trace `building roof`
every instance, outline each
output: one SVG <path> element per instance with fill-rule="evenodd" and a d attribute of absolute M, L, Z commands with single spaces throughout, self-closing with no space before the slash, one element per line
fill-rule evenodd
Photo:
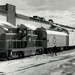
<path fill-rule="evenodd" d="M 4 29 L 15 28 L 17 27 L 13 25 L 8 22 L 2 21 L 0 19 L 0 26 L 4 28 Z"/>
<path fill-rule="evenodd" d="M 53 23 L 57 25 L 55 26 L 60 26 L 64 28 L 71 29 L 75 29 L 74 27 L 69 26 L 57 23 Z"/>

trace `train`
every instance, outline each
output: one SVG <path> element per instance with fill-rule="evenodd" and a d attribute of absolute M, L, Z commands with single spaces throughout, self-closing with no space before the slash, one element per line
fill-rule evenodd
<path fill-rule="evenodd" d="M 17 57 L 21 58 L 27 56 L 39 54 L 41 54 L 46 53 L 44 54 L 50 53 L 53 47 L 56 46 L 59 53 L 59 51 L 61 51 L 70 49 L 74 49 L 75 47 L 75 32 L 73 31 L 69 32 L 65 30 L 60 31 L 54 30 L 47 30 L 43 27 L 37 28 L 34 30 L 32 30 L 22 25 L 18 26 L 20 27 L 13 28 L 9 28 L 7 31 L 2 27 L 0 27 L 0 58 L 12 59 L 13 58 Z"/>
<path fill-rule="evenodd" d="M 29 28 L 22 24 L 21 25 L 16 27 L 14 26 L 9 25 L 7 24 L 8 25 L 5 24 L 4 26 L 0 26 L 0 58 L 4 58 L 9 59 L 16 58 L 14 57 L 22 58 L 26 56 L 29 56 L 39 54 L 43 54 L 43 53 L 47 54 L 52 52 L 52 48 L 55 46 L 56 46 L 57 52 L 63 51 L 65 50 L 74 49 L 75 47 L 75 30 L 70 30 L 72 29 L 68 30 L 66 29 L 61 27 L 61 28 L 60 30 L 58 26 L 58 29 L 57 26 L 52 29 L 51 27 L 51 29 L 47 29 L 43 27 L 37 28 L 33 30 Z M 8 29 L 6 29 L 4 28 L 8 27 Z"/>

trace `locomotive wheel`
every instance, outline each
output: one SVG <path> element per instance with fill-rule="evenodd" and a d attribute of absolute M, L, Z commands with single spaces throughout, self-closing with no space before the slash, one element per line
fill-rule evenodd
<path fill-rule="evenodd" d="M 7 52 L 0 52 L 0 60 L 7 60 Z"/>
<path fill-rule="evenodd" d="M 24 57 L 24 53 L 22 52 L 18 52 L 18 56 L 19 58 L 23 58 Z"/>
<path fill-rule="evenodd" d="M 39 54 L 39 50 L 36 50 L 36 54 L 38 55 Z"/>
<path fill-rule="evenodd" d="M 39 49 L 39 54 L 43 54 L 43 50 L 41 49 Z"/>
<path fill-rule="evenodd" d="M 37 51 L 36 49 L 36 54 L 43 54 L 43 50 L 42 49 L 38 49 Z"/>

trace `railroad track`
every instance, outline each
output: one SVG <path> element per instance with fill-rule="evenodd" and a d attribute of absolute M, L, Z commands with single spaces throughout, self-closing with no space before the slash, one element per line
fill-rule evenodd
<path fill-rule="evenodd" d="M 67 55 L 69 56 L 65 56 L 59 59 L 54 60 L 50 60 L 50 59 L 46 61 L 39 63 L 41 62 L 35 63 L 37 62 L 27 65 L 29 66 L 24 66 L 18 67 L 20 68 L 16 70 L 11 72 L 6 73 L 6 75 L 11 74 L 9 75 L 13 74 L 14 75 L 13 73 L 23 72 L 22 73 L 24 72 L 22 71 L 26 72 L 24 71 L 32 68 L 34 68 L 45 65 L 49 63 L 57 62 L 60 61 L 68 59 L 66 60 L 68 60 L 73 57 L 75 56 L 73 56 Z M 41 59 L 41 61 L 42 61 L 42 60 Z"/>
<path fill-rule="evenodd" d="M 61 54 L 65 54 L 70 53 L 75 51 L 75 49 L 71 49 L 73 50 L 69 50 L 58 52 L 59 56 Z"/>
<path fill-rule="evenodd" d="M 11 71 L 5 73 L 2 71 L 0 73 L 2 75 L 3 74 L 3 75 L 12 75 L 12 74 L 14 75 L 13 73 L 18 73 L 18 72 L 22 72 L 23 71 L 25 72 L 25 70 L 33 69 L 32 68 L 39 67 L 48 64 L 48 63 L 57 62 L 59 61 L 65 60 L 70 58 L 73 58 L 74 57 L 74 55 L 69 55 L 69 53 L 72 53 L 75 52 L 75 50 L 63 51 L 63 52 L 59 52 L 59 53 L 57 53 L 57 56 L 53 56 L 53 57 L 51 57 L 51 55 L 50 54 L 47 54 L 47 55 L 46 54 L 42 54 L 42 55 L 30 56 L 30 57 L 22 58 L 22 59 L 14 59 L 14 60 L 4 61 L 3 64 L 8 63 L 7 65 L 9 66 L 10 65 L 13 64 L 13 63 L 16 64 L 16 63 L 13 62 L 18 62 L 19 63 L 20 60 L 20 64 L 24 63 L 25 64 L 20 66 L 18 65 L 19 67 L 17 69 L 14 70 L 14 69 Z M 68 54 L 68 55 L 63 55 L 63 54 Z M 33 58 L 34 60 L 32 60 Z M 27 62 L 28 62 L 28 65 Z M 13 66 L 11 67 L 12 68 Z M 36 58 L 38 58 L 36 59 Z M 50 58 L 52 58 L 50 59 Z M 29 59 L 27 60 L 27 59 Z M 28 61 L 28 60 L 30 60 Z M 34 61 L 36 61 L 34 62 Z M 31 62 L 29 63 L 29 62 Z M 35 58 L 35 59 L 34 59 Z M 41 62 L 40 62 L 41 61 Z"/>
<path fill-rule="evenodd" d="M 8 60 L 4 58 L 0 58 L 0 62 L 9 61 L 13 60 L 17 60 L 26 58 L 30 58 L 36 56 L 38 56 L 36 55 L 32 55 L 30 56 L 26 56 L 22 58 L 13 58 L 9 60 Z M 66 54 L 70 53 L 75 51 L 75 49 L 71 49 L 73 50 L 67 50 L 59 52 L 57 52 L 57 55 Z M 45 55 L 55 56 L 51 54 L 53 53 L 49 53 Z M 39 56 L 44 54 L 39 54 L 37 55 Z"/>

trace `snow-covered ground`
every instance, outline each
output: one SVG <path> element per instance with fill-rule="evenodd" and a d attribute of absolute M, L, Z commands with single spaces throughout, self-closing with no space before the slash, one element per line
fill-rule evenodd
<path fill-rule="evenodd" d="M 0 62 L 0 75 L 74 75 L 75 74 L 74 70 L 75 72 L 75 49 L 74 51 L 70 51 L 67 53 L 68 52 L 64 53 L 66 52 L 60 53 L 58 53 L 57 56 L 51 56 L 50 54 L 46 55 L 45 54 L 41 55 L 32 56 L 28 58 L 28 57 L 21 59 L 12 60 L 8 61 Z"/>

